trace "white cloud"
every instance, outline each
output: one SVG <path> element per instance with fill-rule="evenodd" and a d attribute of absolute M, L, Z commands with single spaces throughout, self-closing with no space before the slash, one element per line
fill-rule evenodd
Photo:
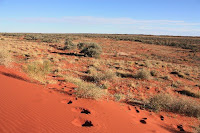
<path fill-rule="evenodd" d="M 188 25 L 200 25 L 200 23 L 185 23 L 184 21 L 170 20 L 138 20 L 130 18 L 109 18 L 101 17 L 83 16 L 65 16 L 67 17 L 57 18 L 49 18 L 45 17 L 35 18 L 27 18 L 15 19 L 16 21 L 32 23 L 32 22 L 52 23 L 70 23 L 87 24 L 172 24 L 177 25 L 175 24 Z"/>
<path fill-rule="evenodd" d="M 83 16 L 68 16 L 59 18 L 54 17 L 26 18 L 1 18 L 0 21 L 3 22 L 10 21 L 8 22 L 13 22 L 14 25 L 16 22 L 28 25 L 31 25 L 31 23 L 37 24 L 44 23 L 50 23 L 54 25 L 55 24 L 54 30 L 58 25 L 56 24 L 61 24 L 63 25 L 70 26 L 72 32 L 75 30 L 72 30 L 78 26 L 80 27 L 79 31 L 82 32 L 90 32 L 90 31 L 94 33 L 117 33 L 138 34 L 155 34 L 184 35 L 200 36 L 200 23 L 195 23 L 187 22 L 180 20 L 140 20 L 129 18 L 109 18 L 103 17 Z"/>

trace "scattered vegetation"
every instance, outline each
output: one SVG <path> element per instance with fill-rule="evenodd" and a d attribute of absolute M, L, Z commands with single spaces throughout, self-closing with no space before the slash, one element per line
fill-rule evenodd
<path fill-rule="evenodd" d="M 99 99 L 105 96 L 108 98 L 112 98 L 116 101 L 126 100 L 135 105 L 143 105 L 155 111 L 166 111 L 183 114 L 189 116 L 200 117 L 200 107 L 198 99 L 194 98 L 200 98 L 198 91 L 199 67 L 194 64 L 198 64 L 199 53 L 195 53 L 200 49 L 199 45 L 200 41 L 200 37 L 179 37 L 157 36 L 133 35 L 114 35 L 84 34 L 11 34 L 0 34 L 6 39 L 1 41 L 5 46 L 9 45 L 15 49 L 5 51 L 3 47 L 0 50 L 0 64 L 9 64 L 10 60 L 10 54 L 12 51 L 13 58 L 18 58 L 23 59 L 21 62 L 29 61 L 26 67 L 25 64 L 23 68 L 33 79 L 40 81 L 42 84 L 60 83 L 56 76 L 61 75 L 65 78 L 65 81 L 75 84 L 75 95 L 80 98 Z M 158 49 L 153 48 L 148 51 L 148 47 L 149 45 L 144 44 L 138 45 L 138 52 L 127 52 L 127 46 L 132 47 L 130 43 L 121 45 L 122 42 L 113 41 L 118 40 L 133 41 L 152 44 L 170 46 L 182 48 L 191 50 L 173 49 L 172 57 L 173 56 L 178 58 L 171 61 L 165 52 L 163 56 Z M 52 67 L 50 61 L 41 61 L 29 62 L 34 59 L 35 59 L 39 57 L 50 60 L 54 64 L 52 74 L 54 77 L 52 81 L 49 75 Z M 68 54 L 58 53 L 61 49 L 73 50 L 80 53 L 81 56 L 72 56 L 77 54 Z M 101 39 L 104 40 L 109 40 L 101 45 L 94 43 L 88 43 L 88 41 L 100 42 L 100 37 L 109 39 Z M 7 42 L 13 36 L 21 40 L 11 43 Z M 107 45 L 104 52 L 105 56 L 100 59 L 93 59 L 101 57 L 102 52 L 102 46 Z M 173 94 L 160 94 L 156 95 L 155 93 L 168 90 Z M 155 96 L 151 97 L 147 102 L 145 101 L 149 94 L 148 92 L 155 94 Z M 181 89 L 185 85 L 191 86 L 192 89 Z M 144 55 L 142 55 L 140 50 L 147 50 L 148 52 Z M 189 57 L 184 60 L 181 58 L 183 54 Z M 93 58 L 82 58 L 83 55 L 89 57 L 95 57 Z M 152 82 L 147 81 L 152 77 Z M 195 85 L 190 85 L 192 81 Z M 80 77 L 83 79 L 77 78 L 73 77 Z M 186 81 L 190 79 L 190 83 Z M 116 53 L 117 56 L 112 56 Z M 191 65 L 189 60 L 193 63 Z M 173 75 L 177 76 L 175 79 Z M 117 74 L 118 78 L 115 78 Z M 118 43 L 119 45 L 114 45 Z"/>
<path fill-rule="evenodd" d="M 93 38 L 108 38 L 116 40 L 131 41 L 140 42 L 150 44 L 163 45 L 168 46 L 177 47 L 185 49 L 189 49 L 195 52 L 199 52 L 200 50 L 200 46 L 198 45 L 200 42 L 200 38 L 198 37 L 189 37 L 173 36 L 174 37 L 168 36 L 161 36 L 143 35 L 129 35 L 117 34 L 119 35 L 111 34 L 79 34 L 79 36 L 83 36 Z"/>
<path fill-rule="evenodd" d="M 200 104 L 196 102 L 195 101 L 185 97 L 178 97 L 168 94 L 158 94 L 149 99 L 148 106 L 155 111 L 167 111 L 175 113 L 183 114 L 188 116 L 199 117 L 200 117 Z"/>

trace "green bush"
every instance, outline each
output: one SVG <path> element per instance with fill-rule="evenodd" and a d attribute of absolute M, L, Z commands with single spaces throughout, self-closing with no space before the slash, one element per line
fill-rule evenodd
<path fill-rule="evenodd" d="M 89 44 L 83 48 L 80 52 L 81 54 L 82 52 L 85 56 L 99 58 L 102 52 L 102 50 L 101 46 L 95 43 L 91 43 Z"/>

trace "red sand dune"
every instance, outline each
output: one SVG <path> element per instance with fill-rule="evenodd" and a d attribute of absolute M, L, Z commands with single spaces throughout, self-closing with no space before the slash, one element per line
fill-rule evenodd
<path fill-rule="evenodd" d="M 65 133 L 70 132 L 74 133 L 87 132 L 96 133 L 94 132 L 105 133 L 146 133 L 150 132 L 154 133 L 156 132 L 160 133 L 173 132 L 173 129 L 170 129 L 166 121 L 161 121 L 158 115 L 152 115 L 148 112 L 143 110 L 139 110 L 141 113 L 137 113 L 134 107 L 124 104 L 111 101 L 99 101 L 84 99 L 77 99 L 48 89 L 41 85 L 34 84 L 29 82 L 28 78 L 21 78 L 26 76 L 19 72 L 15 72 L 15 70 L 7 69 L 1 66 L 0 67 L 0 133 L 46 133 L 50 132 L 55 133 Z M 147 117 L 146 124 L 141 123 L 140 120 Z M 68 104 L 71 99 L 72 104 Z"/>

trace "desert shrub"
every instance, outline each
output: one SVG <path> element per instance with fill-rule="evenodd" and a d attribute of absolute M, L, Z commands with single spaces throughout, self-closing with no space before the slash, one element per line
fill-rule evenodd
<path fill-rule="evenodd" d="M 148 106 L 155 111 L 167 111 L 182 114 L 189 116 L 198 117 L 200 116 L 200 104 L 197 102 L 188 98 L 184 97 L 185 98 L 173 96 L 169 94 L 158 94 L 149 99 Z"/>
<path fill-rule="evenodd" d="M 148 80 L 150 77 L 150 72 L 149 71 L 145 69 L 140 69 L 142 70 L 139 70 L 137 74 L 136 73 L 135 78 L 140 79 L 144 79 Z"/>
<path fill-rule="evenodd" d="M 66 50 L 71 50 L 76 49 L 77 45 L 72 42 L 71 39 L 66 39 L 64 49 L 64 50 L 68 49 Z"/>
<path fill-rule="evenodd" d="M 81 50 L 85 47 L 89 45 L 89 43 L 87 43 L 81 42 L 77 44 L 77 48 L 80 50 Z"/>
<path fill-rule="evenodd" d="M 82 52 L 85 56 L 99 58 L 102 52 L 102 50 L 101 46 L 95 43 L 91 43 L 89 44 L 83 48 L 80 52 L 81 54 Z"/>
<path fill-rule="evenodd" d="M 77 91 L 75 93 L 77 97 L 83 98 L 96 99 L 102 98 L 105 94 L 105 92 L 99 87 L 92 83 L 89 83 L 81 79 L 68 76 L 67 77 L 66 75 L 65 80 L 74 84 L 78 86 L 77 87 L 75 90 Z"/>
<path fill-rule="evenodd" d="M 28 65 L 23 67 L 23 68 L 26 73 L 32 78 L 44 84 L 46 83 L 46 76 L 50 73 L 52 66 L 50 62 L 51 61 L 34 61 L 36 62 L 31 62 L 27 64 Z"/>
<path fill-rule="evenodd" d="M 5 48 L 1 47 L 0 48 L 0 65 L 5 65 L 3 66 L 10 67 L 11 65 L 12 59 L 10 54 Z"/>

